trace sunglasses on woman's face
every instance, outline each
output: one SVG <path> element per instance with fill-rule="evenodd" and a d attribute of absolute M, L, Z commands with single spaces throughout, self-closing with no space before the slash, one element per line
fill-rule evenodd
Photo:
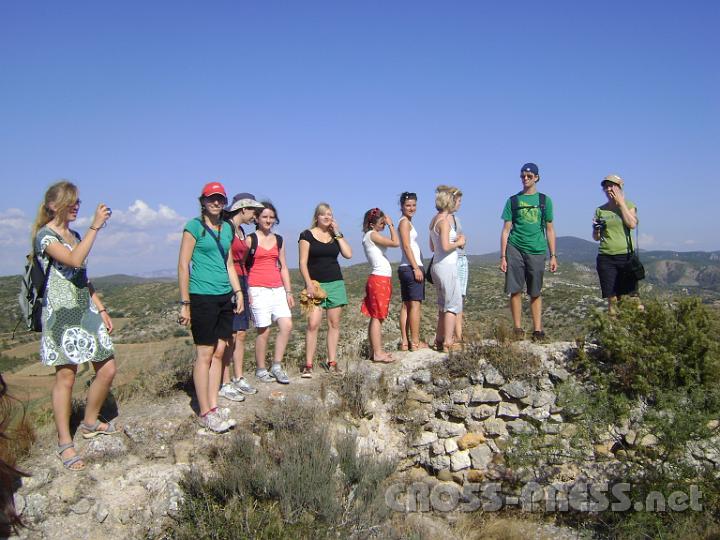
<path fill-rule="evenodd" d="M 220 204 L 225 205 L 227 201 L 227 199 L 221 195 L 217 194 L 206 197 L 206 201 L 209 203 Z"/>

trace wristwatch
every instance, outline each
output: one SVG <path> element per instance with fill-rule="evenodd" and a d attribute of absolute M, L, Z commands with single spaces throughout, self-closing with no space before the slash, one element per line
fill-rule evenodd
<path fill-rule="evenodd" d="M 344 238 L 344 236 L 342 232 L 338 232 L 334 237 L 335 239 L 339 239 Z"/>

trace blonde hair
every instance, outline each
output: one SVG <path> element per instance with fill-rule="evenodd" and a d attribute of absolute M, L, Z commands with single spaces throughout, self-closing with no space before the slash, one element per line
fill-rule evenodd
<path fill-rule="evenodd" d="M 332 210 L 329 204 L 324 202 L 321 202 L 316 206 L 310 228 L 316 227 L 318 222 L 318 215 L 322 214 Z"/>
<path fill-rule="evenodd" d="M 69 211 L 75 204 L 78 200 L 78 189 L 76 185 L 67 180 L 61 180 L 50 186 L 45 193 L 43 201 L 39 207 L 37 215 L 31 229 L 31 244 L 33 244 L 38 231 L 44 226 L 57 217 L 61 220 L 65 220 Z M 55 204 L 56 210 L 54 211 L 50 208 L 50 204 Z"/>
<path fill-rule="evenodd" d="M 443 185 L 439 185 L 436 189 L 435 206 L 438 211 L 446 211 L 450 212 L 454 210 L 458 198 L 463 196 L 461 190 L 453 186 Z"/>

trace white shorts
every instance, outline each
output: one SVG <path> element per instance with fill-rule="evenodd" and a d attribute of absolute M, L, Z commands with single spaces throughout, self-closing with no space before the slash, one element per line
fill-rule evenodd
<path fill-rule="evenodd" d="M 271 288 L 265 287 L 249 287 L 250 304 L 254 325 L 258 328 L 264 328 L 269 326 L 279 318 L 291 318 L 291 312 L 288 305 L 286 292 L 284 287 Z"/>

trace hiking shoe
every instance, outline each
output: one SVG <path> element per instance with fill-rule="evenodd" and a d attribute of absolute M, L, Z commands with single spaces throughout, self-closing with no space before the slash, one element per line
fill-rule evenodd
<path fill-rule="evenodd" d="M 546 336 L 545 335 L 544 331 L 540 330 L 542 331 L 534 331 L 532 335 L 532 340 L 535 342 L 539 342 L 544 341 Z"/>
<path fill-rule="evenodd" d="M 226 383 L 221 386 L 219 393 L 219 396 L 234 402 L 241 402 L 245 400 L 245 396 L 231 383 Z"/>
<path fill-rule="evenodd" d="M 264 383 L 268 383 L 275 382 L 275 375 L 270 372 L 266 369 L 262 369 L 260 370 L 256 370 L 255 376 L 257 380 Z"/>
<path fill-rule="evenodd" d="M 517 327 L 513 329 L 512 338 L 515 341 L 520 341 L 524 340 L 525 336 L 525 332 L 523 328 Z"/>
<path fill-rule="evenodd" d="M 201 426 L 215 433 L 223 433 L 228 431 L 231 427 L 229 423 L 223 420 L 217 412 L 216 410 L 212 412 L 208 412 L 205 416 L 199 416 L 198 421 Z"/>
<path fill-rule="evenodd" d="M 224 421 L 227 422 L 230 427 L 235 427 L 237 423 L 234 419 L 230 418 L 231 409 L 224 407 L 222 408 L 217 408 L 216 411 L 217 415 Z"/>
<path fill-rule="evenodd" d="M 249 395 L 255 394 L 259 391 L 255 387 L 251 386 L 249 382 L 243 377 L 238 378 L 234 378 L 230 380 L 235 389 L 244 394 Z"/>
<path fill-rule="evenodd" d="M 270 372 L 277 382 L 281 384 L 289 384 L 290 380 L 287 374 L 285 373 L 280 364 L 274 364 L 271 369 Z"/>

